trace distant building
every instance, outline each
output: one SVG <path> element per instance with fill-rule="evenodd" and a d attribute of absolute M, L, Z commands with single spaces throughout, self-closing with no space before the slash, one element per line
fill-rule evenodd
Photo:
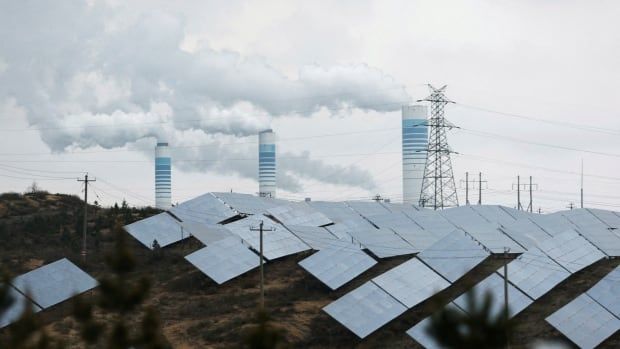
<path fill-rule="evenodd" d="M 402 106 L 402 153 L 403 175 L 403 203 L 418 205 L 422 188 L 425 165 L 427 157 L 428 135 L 427 107 L 422 105 Z"/>
<path fill-rule="evenodd" d="M 268 197 L 275 198 L 276 194 L 276 155 L 275 134 L 271 129 L 259 132 L 259 168 L 258 172 L 259 190 L 259 195 L 263 197 Z"/>
<path fill-rule="evenodd" d="M 165 210 L 171 208 L 171 160 L 170 151 L 168 147 L 168 143 L 162 142 L 157 143 L 155 150 L 155 204 L 157 208 Z"/>

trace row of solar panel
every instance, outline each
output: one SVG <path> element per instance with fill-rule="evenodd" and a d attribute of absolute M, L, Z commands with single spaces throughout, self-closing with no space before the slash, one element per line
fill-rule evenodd
<path fill-rule="evenodd" d="M 365 202 L 334 203 L 330 202 L 293 203 L 282 200 L 261 198 L 249 195 L 229 193 L 207 194 L 173 208 L 170 213 L 157 216 L 163 237 L 175 231 L 169 243 L 188 237 L 187 230 L 206 244 L 205 248 L 186 258 L 218 283 L 231 279 L 257 266 L 260 258 L 245 245 L 257 249 L 259 235 L 249 230 L 262 219 L 276 230 L 265 235 L 265 258 L 270 260 L 309 249 L 320 251 L 300 262 L 301 266 L 331 288 L 336 289 L 375 265 L 376 261 L 358 248 L 368 249 L 379 258 L 421 252 L 418 257 L 367 283 L 336 301 L 343 304 L 326 307 L 326 311 L 362 338 L 403 312 L 448 286 L 488 256 L 488 251 L 499 253 L 507 246 L 512 253 L 528 252 L 511 263 L 509 278 L 513 302 L 519 302 L 512 307 L 516 314 L 573 273 L 606 256 L 617 256 L 620 251 L 620 239 L 615 230 L 620 224 L 620 217 L 613 212 L 596 210 L 577 210 L 548 215 L 536 215 L 498 206 L 468 206 L 445 210 L 440 213 L 400 204 Z M 128 231 L 146 245 L 158 236 L 148 224 L 128 225 Z M 499 275 L 493 274 L 478 286 L 483 289 L 495 289 Z M 222 226 L 213 225 L 247 213 L 254 215 Z M 364 311 L 364 302 L 368 303 L 366 308 L 380 313 L 361 316 L 356 312 Z M 426 282 L 414 284 L 409 276 L 417 274 L 417 280 Z M 464 248 L 464 239 L 476 247 Z M 390 308 L 384 310 L 377 302 Z M 348 310 L 350 303 L 357 306 Z M 270 221 L 263 213 L 274 219 Z"/>
<path fill-rule="evenodd" d="M 35 313 L 51 307 L 64 301 L 78 294 L 85 292 L 94 288 L 98 285 L 97 281 L 68 260 L 64 258 L 46 265 L 19 276 L 11 281 L 9 290 L 9 294 L 13 301 L 9 308 L 4 311 L 0 316 L 0 329 L 12 323 L 18 319 L 26 308 L 30 306 Z"/>

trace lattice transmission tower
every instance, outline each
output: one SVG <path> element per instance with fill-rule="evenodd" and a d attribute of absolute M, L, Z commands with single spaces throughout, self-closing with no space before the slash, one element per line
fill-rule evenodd
<path fill-rule="evenodd" d="M 449 148 L 447 137 L 447 131 L 456 126 L 448 122 L 444 116 L 444 108 L 446 104 L 453 103 L 444 94 L 446 85 L 440 88 L 436 88 L 429 84 L 431 93 L 429 97 L 419 101 L 427 101 L 431 103 L 431 116 L 428 121 L 429 131 L 429 139 L 427 151 L 427 156 L 420 198 L 420 206 L 425 207 L 431 207 L 436 210 L 451 207 L 458 206 L 458 201 L 456 188 L 450 155 L 453 151 Z"/>

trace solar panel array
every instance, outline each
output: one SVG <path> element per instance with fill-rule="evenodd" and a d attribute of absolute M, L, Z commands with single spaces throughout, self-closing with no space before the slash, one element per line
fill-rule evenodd
<path fill-rule="evenodd" d="M 431 246 L 420 253 L 417 257 L 438 273 L 451 282 L 455 282 L 484 260 L 490 255 L 482 246 L 461 230 L 456 230 L 448 234 Z"/>
<path fill-rule="evenodd" d="M 9 295 L 13 301 L 10 307 L 0 314 L 0 328 L 7 326 L 18 319 L 27 306 L 30 306 L 35 313 L 51 307 L 79 294 L 95 288 L 98 284 L 96 280 L 65 258 L 64 258 L 21 275 L 11 281 L 9 289 Z"/>
<path fill-rule="evenodd" d="M 545 215 L 535 214 L 500 206 L 465 206 L 436 211 L 400 204 L 352 201 L 346 202 L 296 202 L 232 193 L 205 194 L 171 209 L 169 214 L 165 213 L 128 225 L 128 232 L 150 249 L 154 238 L 164 247 L 192 234 L 207 246 L 186 258 L 216 282 L 222 283 L 255 267 L 258 263 L 259 233 L 251 230 L 263 220 L 267 229 L 274 227 L 276 231 L 264 231 L 264 258 L 271 260 L 311 249 L 319 251 L 299 262 L 300 266 L 333 290 L 356 278 L 377 263 L 366 251 L 379 258 L 413 254 L 417 256 L 367 282 L 325 307 L 325 311 L 359 337 L 363 338 L 410 308 L 414 307 L 458 280 L 492 254 L 503 253 L 506 247 L 513 254 L 522 254 L 508 264 L 509 300 L 512 317 L 574 273 L 608 256 L 620 256 L 620 215 L 612 211 L 581 209 Z M 562 331 L 609 317 L 596 306 L 601 307 L 615 318 L 620 308 L 617 285 L 609 280 L 620 279 L 619 274 L 601 282 L 585 295 L 596 302 L 583 298 L 570 307 L 589 310 L 596 319 L 564 319 L 561 310 L 548 318 Z M 487 291 L 497 299 L 503 299 L 504 281 L 499 269 L 448 305 L 462 310 L 467 308 L 467 294 L 474 292 L 479 299 Z M 602 322 L 600 336 L 596 333 L 585 339 L 570 339 L 578 343 L 593 343 L 614 326 L 614 319 Z M 421 331 L 426 319 L 410 329 L 407 333 L 425 346 L 434 347 Z M 493 312 L 501 311 L 501 302 L 495 302 Z"/>
<path fill-rule="evenodd" d="M 14 287 L 9 286 L 8 291 L 8 295 L 12 301 L 12 304 L 0 314 L 0 329 L 18 320 L 26 308 L 26 307 L 30 306 L 33 312 L 38 312 L 42 310 L 40 307 L 34 304 L 23 295 L 13 288 Z"/>
<path fill-rule="evenodd" d="M 299 203 L 289 203 L 285 205 L 274 207 L 267 210 L 269 214 L 273 215 L 280 222 L 285 225 L 309 226 L 318 227 L 334 223 L 329 218 L 322 213 L 316 210 L 304 202 Z"/>
<path fill-rule="evenodd" d="M 546 318 L 546 321 L 581 348 L 585 349 L 594 348 L 610 336 L 620 329 L 620 320 L 588 295 L 584 293 Z"/>
<path fill-rule="evenodd" d="M 359 337 L 363 338 L 407 310 L 406 306 L 401 303 L 371 281 L 369 281 L 335 301 L 324 307 L 323 310 Z"/>
<path fill-rule="evenodd" d="M 551 238 L 540 243 L 539 247 L 542 251 L 556 262 L 572 273 L 574 273 L 605 257 L 603 253 L 593 245 L 581 236 L 574 230 L 571 230 L 558 234 Z"/>
<path fill-rule="evenodd" d="M 373 282 L 400 302 L 409 308 L 411 308 L 451 285 L 451 284 L 416 258 L 414 258 L 372 279 Z"/>
<path fill-rule="evenodd" d="M 586 293 L 600 304 L 617 317 L 620 318 L 620 267 L 618 267 L 607 275 L 588 291 Z"/>
<path fill-rule="evenodd" d="M 171 212 L 182 221 L 186 223 L 188 221 L 211 224 L 216 224 L 230 218 L 235 216 L 237 214 L 211 193 L 208 193 L 192 199 L 171 208 L 169 211 Z"/>
<path fill-rule="evenodd" d="M 184 231 L 183 226 L 177 220 L 167 213 L 161 213 L 125 226 L 125 230 L 137 240 L 149 249 L 153 249 L 154 241 L 157 241 L 160 247 L 165 247 L 189 237 L 189 233 Z"/>
<path fill-rule="evenodd" d="M 97 281 L 68 260 L 64 258 L 55 262 L 51 263 L 19 276 L 13 280 L 12 285 L 23 294 L 27 294 L 33 301 L 43 309 L 48 308 L 70 298 L 76 294 L 80 294 L 97 286 Z"/>
<path fill-rule="evenodd" d="M 254 268 L 259 266 L 260 258 L 257 254 L 251 251 L 241 243 L 240 239 L 235 237 L 230 237 L 225 239 L 217 241 L 185 257 L 188 261 L 217 283 L 221 284 L 246 272 Z"/>
<path fill-rule="evenodd" d="M 570 273 L 561 266 L 546 255 L 538 248 L 532 248 L 508 264 L 508 280 L 531 298 L 535 300 L 541 297 L 561 282 L 570 276 Z M 500 273 L 504 270 L 501 268 L 496 272 Z"/>
<path fill-rule="evenodd" d="M 372 267 L 377 263 L 373 258 L 369 256 L 361 250 L 348 247 L 342 247 L 340 248 L 329 248 L 323 249 L 299 262 L 299 265 L 333 290 L 337 289 Z"/>

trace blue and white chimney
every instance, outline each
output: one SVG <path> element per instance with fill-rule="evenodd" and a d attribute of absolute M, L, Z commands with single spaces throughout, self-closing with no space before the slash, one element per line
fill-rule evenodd
<path fill-rule="evenodd" d="M 155 207 L 164 210 L 171 208 L 171 160 L 170 151 L 168 147 L 168 143 L 162 142 L 158 142 L 155 149 Z"/>
<path fill-rule="evenodd" d="M 419 205 L 423 179 L 427 156 L 428 136 L 427 107 L 422 105 L 402 106 L 402 153 L 403 175 L 403 202 L 407 204 Z"/>
<path fill-rule="evenodd" d="M 259 191 L 259 196 L 274 198 L 276 197 L 276 154 L 275 133 L 270 129 L 259 132 L 259 169 L 258 173 Z"/>

